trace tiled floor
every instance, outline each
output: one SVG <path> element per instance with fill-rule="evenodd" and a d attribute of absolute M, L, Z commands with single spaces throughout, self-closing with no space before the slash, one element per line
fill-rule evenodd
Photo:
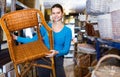
<path fill-rule="evenodd" d="M 74 65 L 73 58 L 65 58 L 64 61 L 64 68 L 66 73 L 66 77 L 74 77 Z"/>

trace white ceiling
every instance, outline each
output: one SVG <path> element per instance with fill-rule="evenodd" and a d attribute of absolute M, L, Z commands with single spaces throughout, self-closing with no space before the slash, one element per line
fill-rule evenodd
<path fill-rule="evenodd" d="M 62 5 L 64 9 L 68 11 L 69 9 L 69 12 L 80 12 L 84 10 L 86 6 L 86 0 L 44 0 L 44 4 L 43 2 L 45 8 L 51 8 L 52 6 L 53 5 L 57 3 L 61 4 Z"/>

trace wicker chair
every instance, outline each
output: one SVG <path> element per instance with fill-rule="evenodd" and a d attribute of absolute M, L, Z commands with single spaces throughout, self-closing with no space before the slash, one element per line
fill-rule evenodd
<path fill-rule="evenodd" d="M 52 73 L 53 77 L 56 77 L 55 72 L 54 61 L 54 57 L 50 58 L 51 62 L 50 60 L 50 66 L 47 65 L 37 64 L 36 60 L 42 58 L 42 60 L 45 56 L 45 54 L 50 53 L 46 46 L 44 44 L 42 40 L 42 38 L 40 34 L 40 28 L 39 23 L 40 23 L 45 27 L 48 32 L 48 35 L 50 43 L 50 49 L 54 49 L 53 48 L 52 31 L 50 27 L 46 24 L 44 17 L 40 10 L 34 9 L 23 9 L 25 10 L 20 10 L 13 12 L 7 13 L 1 17 L 3 18 L 0 19 L 0 23 L 2 28 L 6 34 L 7 38 L 8 48 L 9 46 L 9 51 L 11 59 L 13 62 L 16 74 L 16 77 L 24 77 L 27 72 L 29 71 L 32 66 L 43 67 L 43 68 L 47 68 L 52 70 Z M 38 37 L 38 40 L 36 41 L 24 44 L 22 44 L 16 45 L 15 40 L 13 40 L 13 38 L 11 34 L 12 33 L 16 31 L 19 31 L 26 28 L 30 28 L 28 27 L 34 27 Z M 24 65 L 20 72 L 18 70 L 18 65 L 23 63 Z M 47 62 L 49 61 L 44 60 Z"/>

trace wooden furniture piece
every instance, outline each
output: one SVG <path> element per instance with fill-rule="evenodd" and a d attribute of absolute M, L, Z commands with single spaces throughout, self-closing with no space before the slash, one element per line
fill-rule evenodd
<path fill-rule="evenodd" d="M 25 10 L 21 10 L 8 13 L 4 14 L 0 20 L 0 23 L 3 30 L 6 34 L 8 46 L 11 59 L 13 62 L 16 73 L 16 77 L 24 77 L 25 74 L 29 71 L 32 66 L 43 67 L 43 68 L 47 68 L 52 70 L 52 73 L 53 77 L 57 77 L 55 75 L 54 58 L 50 58 L 51 61 L 49 62 L 51 63 L 49 67 L 48 65 L 37 64 L 36 60 L 43 58 L 41 59 L 43 59 L 47 53 L 50 53 L 48 48 L 44 45 L 40 32 L 40 25 L 38 24 L 42 24 L 46 29 L 47 30 L 50 43 L 50 49 L 53 49 L 53 44 L 52 31 L 50 27 L 46 24 L 44 17 L 40 10 L 34 9 L 23 9 Z M 19 31 L 26 28 L 30 28 L 28 27 L 32 28 L 30 27 L 34 28 L 37 34 L 38 38 L 37 40 L 29 43 L 16 45 L 15 42 L 15 41 L 12 36 L 12 33 L 16 31 Z M 18 65 L 20 64 L 24 64 L 24 66 L 19 73 L 18 69 Z M 49 61 L 44 60 L 47 62 Z"/>

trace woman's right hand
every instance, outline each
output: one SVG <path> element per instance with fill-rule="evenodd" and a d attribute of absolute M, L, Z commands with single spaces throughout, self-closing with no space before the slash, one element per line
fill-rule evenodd
<path fill-rule="evenodd" d="M 17 36 L 13 34 L 12 35 L 13 39 L 16 40 L 17 40 Z"/>

